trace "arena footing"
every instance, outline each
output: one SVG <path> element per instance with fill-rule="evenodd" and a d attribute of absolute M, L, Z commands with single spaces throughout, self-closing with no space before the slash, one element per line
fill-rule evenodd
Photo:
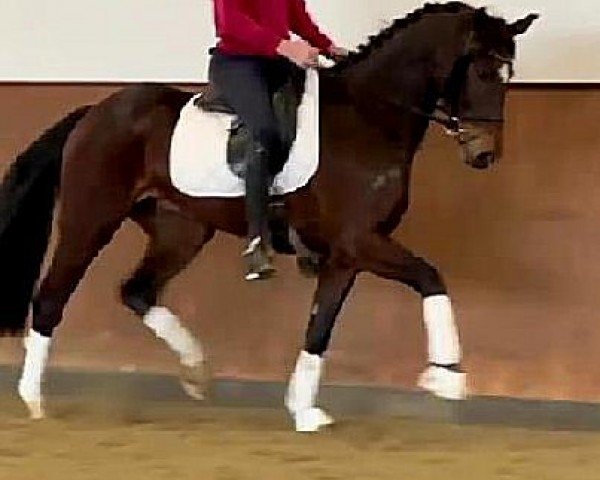
<path fill-rule="evenodd" d="M 444 401 L 423 393 L 389 388 L 357 385 L 323 385 L 320 396 L 320 404 L 340 420 L 345 416 L 377 415 L 410 418 L 421 420 L 458 424 L 483 424 L 559 430 L 579 430 L 600 431 L 600 404 L 568 401 L 529 400 L 500 397 L 475 396 L 461 402 Z M 180 387 L 177 377 L 170 375 L 134 372 L 95 372 L 52 369 L 47 373 L 45 389 L 49 403 L 54 398 L 84 399 L 89 396 L 116 402 L 122 397 L 142 403 L 154 401 L 173 402 L 191 402 Z M 213 383 L 209 400 L 200 404 L 212 407 L 269 408 L 282 409 L 285 384 L 278 382 L 216 378 Z M 0 366 L 0 397 L 16 396 L 16 386 L 19 369 L 13 366 Z"/>

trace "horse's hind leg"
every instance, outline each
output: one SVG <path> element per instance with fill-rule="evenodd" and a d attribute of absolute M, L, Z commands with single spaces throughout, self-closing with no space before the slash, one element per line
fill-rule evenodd
<path fill-rule="evenodd" d="M 100 251 L 111 239 L 130 209 L 129 200 L 124 188 L 121 196 L 108 191 L 108 187 L 81 189 L 77 182 L 68 181 L 63 190 L 58 225 L 58 243 L 50 267 L 33 300 L 33 312 L 32 327 L 25 341 L 26 354 L 18 390 L 20 396 L 29 408 L 32 418 L 42 418 L 44 414 L 43 409 L 41 385 L 48 358 L 53 331 L 60 323 L 65 305 L 92 261 Z"/>
<path fill-rule="evenodd" d="M 122 285 L 121 294 L 124 303 L 143 318 L 143 322 L 158 338 L 162 339 L 179 358 L 182 369 L 181 383 L 186 393 L 195 399 L 202 400 L 205 395 L 205 387 L 207 378 L 203 348 L 199 342 L 168 308 L 157 305 L 157 299 L 169 280 L 184 269 L 214 235 L 214 229 L 189 219 L 174 211 L 161 207 L 154 199 L 147 199 L 135 207 L 131 216 L 143 229 L 150 239 L 143 259 L 131 277 Z"/>

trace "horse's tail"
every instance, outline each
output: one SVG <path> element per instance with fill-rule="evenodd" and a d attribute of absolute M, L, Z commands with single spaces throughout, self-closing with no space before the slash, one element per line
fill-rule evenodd
<path fill-rule="evenodd" d="M 46 131 L 23 152 L 10 167 L 0 186 L 0 336 L 6 335 L 13 336 L 20 334 L 24 330 L 35 283 L 38 279 L 51 234 L 54 207 L 60 181 L 64 145 L 77 123 L 91 107 L 84 106 L 72 112 Z"/>

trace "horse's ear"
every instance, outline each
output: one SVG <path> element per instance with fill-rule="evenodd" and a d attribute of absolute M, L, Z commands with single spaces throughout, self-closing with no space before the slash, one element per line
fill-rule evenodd
<path fill-rule="evenodd" d="M 478 30 L 485 27 L 485 23 L 489 18 L 487 11 L 485 7 L 481 7 L 476 9 L 473 19 L 474 19 L 474 22 L 475 30 Z"/>
<path fill-rule="evenodd" d="M 482 33 L 487 31 L 487 27 L 490 18 L 485 7 L 481 7 L 476 9 L 472 18 L 472 24 L 470 24 L 472 31 L 468 40 L 467 45 L 467 51 L 477 50 L 481 46 L 479 37 Z M 465 17 L 465 22 L 467 19 Z"/>
<path fill-rule="evenodd" d="M 510 33 L 514 36 L 524 34 L 530 27 L 535 20 L 539 18 L 539 14 L 533 13 L 526 17 L 515 22 L 509 25 L 508 26 Z"/>

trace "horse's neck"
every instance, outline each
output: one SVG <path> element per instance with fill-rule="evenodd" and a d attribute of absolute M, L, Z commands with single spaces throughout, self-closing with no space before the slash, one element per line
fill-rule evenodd
<path fill-rule="evenodd" d="M 440 92 L 439 79 L 447 77 L 455 61 L 464 47 L 466 36 L 465 17 L 430 17 L 401 31 L 361 60 L 350 66 L 343 76 L 348 93 L 349 101 L 354 104 L 363 117 L 366 123 L 379 125 L 388 138 L 392 139 L 409 154 L 413 153 L 424 138 L 428 123 L 424 116 L 415 115 L 414 110 L 432 112 Z"/>
<path fill-rule="evenodd" d="M 391 170 L 411 164 L 414 154 L 424 135 L 428 123 L 426 119 L 394 114 L 390 121 L 390 129 L 382 125 L 377 111 L 362 111 L 360 105 L 347 95 L 343 79 L 327 78 L 320 82 L 321 114 L 321 138 L 324 160 L 334 162 L 334 168 L 352 168 L 378 172 L 390 169 Z"/>
<path fill-rule="evenodd" d="M 424 117 L 415 116 L 408 110 L 400 111 L 391 104 L 387 105 L 377 102 L 370 91 L 353 91 L 352 78 L 343 76 L 338 78 L 325 77 L 320 84 L 320 96 L 322 100 L 322 105 L 325 110 L 335 110 L 343 105 L 349 107 L 345 111 L 344 120 L 337 114 L 337 120 L 333 120 L 338 128 L 338 124 L 347 121 L 351 126 L 347 134 L 350 143 L 368 143 L 373 150 L 387 152 L 388 156 L 373 156 L 367 160 L 371 163 L 410 163 L 426 132 L 429 121 Z"/>

